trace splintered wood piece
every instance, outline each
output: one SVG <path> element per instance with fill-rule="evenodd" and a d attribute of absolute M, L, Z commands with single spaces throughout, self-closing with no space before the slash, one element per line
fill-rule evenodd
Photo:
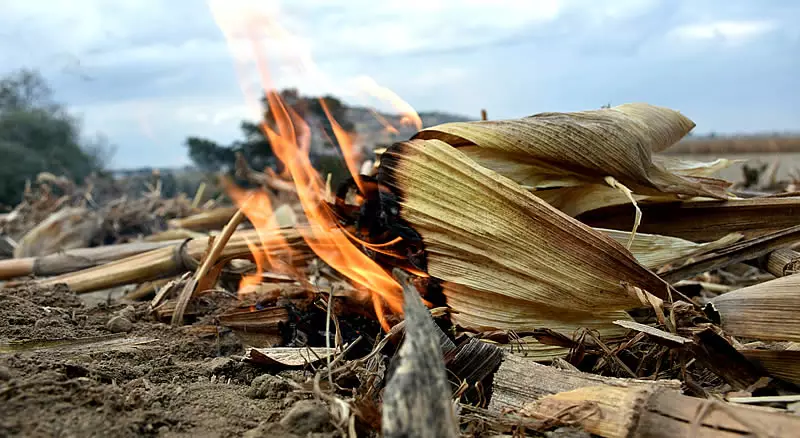
<path fill-rule="evenodd" d="M 740 232 L 747 238 L 752 238 L 798 225 L 797 216 L 800 211 L 800 197 L 770 197 L 723 201 L 709 200 L 691 200 L 680 202 L 639 205 L 644 218 L 639 227 L 640 232 L 678 237 L 697 242 L 713 241 L 731 233 Z M 628 204 L 594 210 L 578 216 L 579 220 L 593 227 L 616 229 L 626 231 L 630 230 L 634 222 L 634 209 Z"/>
<path fill-rule="evenodd" d="M 455 413 L 439 340 L 438 330 L 414 285 L 409 280 L 407 275 L 396 269 L 394 273 L 403 287 L 404 297 L 405 335 L 403 343 L 394 359 L 395 365 L 383 394 L 382 435 L 387 438 L 414 437 L 459 437 Z"/>
<path fill-rule="evenodd" d="M 540 365 L 514 356 L 507 356 L 495 376 L 492 400 L 484 418 L 488 423 L 502 425 L 510 432 L 508 418 L 547 420 L 552 427 L 561 424 L 578 425 L 591 433 L 606 437 L 657 437 L 696 436 L 700 437 L 789 436 L 800 426 L 800 418 L 778 410 L 748 407 L 717 401 L 694 398 L 680 394 L 680 382 L 671 380 L 661 381 L 610 378 Z"/>
<path fill-rule="evenodd" d="M 431 276 L 481 292 L 497 294 L 555 309 L 568 309 L 586 313 L 619 310 L 640 306 L 640 302 L 625 291 L 620 282 L 630 283 L 664 299 L 668 297 L 669 286 L 641 264 L 621 245 L 609 237 L 560 212 L 507 178 L 479 165 L 457 149 L 437 140 L 415 140 L 395 144 L 383 154 L 379 180 L 397 196 L 398 206 L 384 198 L 386 212 L 397 212 L 401 221 L 406 223 L 422 237 L 427 263 L 427 271 Z M 496 304 L 487 297 L 479 309 L 492 308 Z"/>
<path fill-rule="evenodd" d="M 749 361 L 738 351 L 711 326 L 694 334 L 694 342 L 691 346 L 698 362 L 703 364 L 736 390 L 744 390 L 757 382 L 759 378 L 766 375 L 764 371 Z"/>
<path fill-rule="evenodd" d="M 264 365 L 280 365 L 288 367 L 300 367 L 318 362 L 336 354 L 336 348 L 316 347 L 273 347 L 271 348 L 249 348 L 245 354 L 244 359 L 253 363 Z"/>
<path fill-rule="evenodd" d="M 539 364 L 533 361 L 514 355 L 506 354 L 493 380 L 493 392 L 492 399 L 488 407 L 490 411 L 499 414 L 506 410 L 518 410 L 523 408 L 526 404 L 544 396 L 588 386 L 595 386 L 605 384 L 615 386 L 642 386 L 647 387 L 655 385 L 662 388 L 679 391 L 682 384 L 678 380 L 650 380 L 626 379 L 607 377 L 582 372 L 562 370 L 549 366 Z"/>
<path fill-rule="evenodd" d="M 709 311 L 718 313 L 721 327 L 727 334 L 739 337 L 764 340 L 785 341 L 800 341 L 800 276 L 790 275 L 733 291 L 720 295 L 711 301 Z"/>
<path fill-rule="evenodd" d="M 710 399 L 700 399 L 682 395 L 675 391 L 669 391 L 652 387 L 618 387 L 604 386 L 586 387 L 545 397 L 527 406 L 520 412 L 533 416 L 550 416 L 561 415 L 574 422 L 578 422 L 586 431 L 600 436 L 612 438 L 643 437 L 738 437 L 747 436 L 786 437 L 793 436 L 800 425 L 800 417 L 775 409 L 754 408 Z"/>

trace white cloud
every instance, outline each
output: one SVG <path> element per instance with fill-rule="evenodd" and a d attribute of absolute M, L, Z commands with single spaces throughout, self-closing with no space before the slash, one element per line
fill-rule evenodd
<path fill-rule="evenodd" d="M 367 74 L 419 109 L 440 109 L 473 114 L 485 106 L 493 117 L 515 117 L 541 110 L 579 109 L 612 101 L 647 99 L 654 91 L 653 81 L 663 81 L 665 97 L 679 103 L 700 101 L 702 93 L 684 93 L 669 77 L 686 77 L 691 66 L 691 85 L 718 92 L 724 98 L 759 69 L 773 79 L 797 69 L 789 52 L 796 46 L 797 32 L 787 24 L 797 21 L 797 10 L 781 4 L 729 0 L 730 8 L 721 8 L 714 1 L 666 0 L 359 0 L 333 2 L 329 0 L 218 0 L 226 13 L 234 13 L 243 3 L 263 9 L 294 36 L 278 41 L 262 20 L 256 24 L 270 62 L 272 81 L 279 88 L 294 86 L 307 96 L 330 92 L 352 103 L 366 103 L 361 89 L 349 80 Z M 0 53 L 4 54 L 0 72 L 19 67 L 40 67 L 56 88 L 57 97 L 84 113 L 88 131 L 104 131 L 132 160 L 164 162 L 166 155 L 141 152 L 171 146 L 175 157 L 186 155 L 180 144 L 187 135 L 204 136 L 226 142 L 239 137 L 238 120 L 256 118 L 261 88 L 249 41 L 228 44 L 205 0 L 84 0 L 20 1 L 0 0 Z M 758 98 L 797 97 L 777 90 L 799 89 L 796 80 L 787 78 L 760 82 Z M 760 60 L 737 70 L 743 59 Z M 243 72 L 233 68 L 234 59 L 243 63 Z M 731 50 L 709 51 L 720 43 Z M 382 110 L 390 107 L 365 99 Z M 710 109 L 716 101 L 704 94 Z"/>
<path fill-rule="evenodd" d="M 754 21 L 719 21 L 684 25 L 673 29 L 670 33 L 672 37 L 684 40 L 694 41 L 699 40 L 718 40 L 735 44 L 743 42 L 768 33 L 776 29 L 777 25 L 774 21 L 764 20 L 756 20 Z"/>

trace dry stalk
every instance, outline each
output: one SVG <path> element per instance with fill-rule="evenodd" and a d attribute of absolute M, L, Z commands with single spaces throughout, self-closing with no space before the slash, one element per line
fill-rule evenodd
<path fill-rule="evenodd" d="M 195 291 L 196 286 L 207 274 L 218 258 L 226 244 L 237 227 L 244 220 L 245 216 L 243 211 L 239 208 L 224 228 L 219 236 L 214 240 L 214 244 L 209 253 L 192 279 L 187 282 L 178 298 L 176 308 L 172 316 L 171 324 L 175 326 L 183 324 L 183 318 L 185 310 Z"/>

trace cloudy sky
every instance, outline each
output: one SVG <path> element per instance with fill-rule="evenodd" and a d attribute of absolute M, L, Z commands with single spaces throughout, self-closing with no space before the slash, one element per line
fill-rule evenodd
<path fill-rule="evenodd" d="M 633 101 L 643 101 L 678 109 L 697 122 L 696 132 L 800 131 L 800 2 L 777 0 L 382 0 L 288 0 L 279 5 L 265 0 L 212 3 L 202 0 L 0 0 L 0 74 L 22 67 L 37 68 L 48 78 L 58 98 L 82 116 L 87 133 L 103 132 L 117 147 L 114 167 L 167 166 L 188 164 L 183 140 L 190 134 L 228 142 L 238 137 L 238 122 L 253 113 L 247 99 L 257 82 L 253 74 L 251 46 L 243 44 L 244 30 L 256 29 L 272 68 L 271 79 L 276 87 L 299 86 L 304 93 L 335 92 L 353 103 L 364 103 L 358 79 L 365 76 L 392 90 L 418 110 L 443 110 L 477 117 L 484 107 L 492 119 L 518 117 L 545 111 L 571 111 Z M 221 29 L 236 30 L 227 38 Z"/>

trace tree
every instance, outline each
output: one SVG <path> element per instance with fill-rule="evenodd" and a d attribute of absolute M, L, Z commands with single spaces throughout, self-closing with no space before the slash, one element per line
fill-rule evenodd
<path fill-rule="evenodd" d="M 8 205 L 20 202 L 26 180 L 35 178 L 40 172 L 49 172 L 65 176 L 77 182 L 91 173 L 103 169 L 112 150 L 101 136 L 93 140 L 83 139 L 79 120 L 67 111 L 65 107 L 53 100 L 50 88 L 38 72 L 31 70 L 20 70 L 0 79 L 0 153 L 6 162 L 0 168 L 0 203 Z"/>
<path fill-rule="evenodd" d="M 242 121 L 240 127 L 244 139 L 227 145 L 222 145 L 211 140 L 194 137 L 189 137 L 186 142 L 191 160 L 201 169 L 207 171 L 220 171 L 228 173 L 234 169 L 236 153 L 241 153 L 252 168 L 259 169 L 268 167 L 277 168 L 278 162 L 260 123 Z M 312 131 L 318 130 L 322 139 L 335 139 L 332 123 L 328 119 L 323 108 L 323 101 L 333 117 L 346 131 L 351 132 L 355 127 L 347 118 L 347 107 L 338 99 L 332 96 L 326 96 L 322 98 L 301 96 L 296 89 L 287 89 L 280 92 L 280 96 L 286 106 L 308 123 Z M 263 121 L 275 130 L 277 125 L 275 115 L 269 106 L 266 96 L 262 100 L 263 109 Z M 331 154 L 327 154 L 327 158 L 312 157 L 312 161 L 326 162 L 325 166 L 333 169 L 346 168 L 329 164 Z M 323 147 L 332 148 L 335 144 L 327 141 Z"/>

